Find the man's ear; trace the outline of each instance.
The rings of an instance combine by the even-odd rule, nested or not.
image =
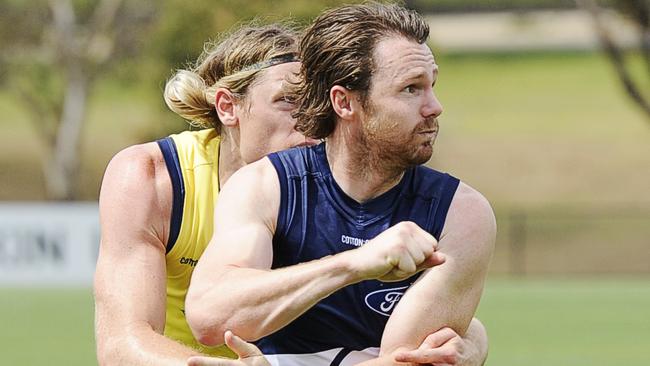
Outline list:
[[[236,104],[235,106],[236,99],[231,91],[225,88],[218,88],[215,95],[215,108],[219,118],[222,124],[228,127],[236,127],[239,121],[236,112]]]
[[[341,119],[346,120],[352,119],[357,111],[356,105],[359,103],[354,103],[356,96],[354,92],[344,87],[339,85],[334,85],[330,90],[329,96],[335,112]]]

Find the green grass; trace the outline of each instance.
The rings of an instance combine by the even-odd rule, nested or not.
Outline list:
[[[571,279],[519,279],[494,278],[489,280],[478,314],[488,329],[490,341],[490,353],[487,365],[501,366],[542,365],[590,366],[609,365],[644,366],[650,364],[650,353],[647,348],[650,343],[650,282],[647,278]],[[0,342],[5,345],[1,356],[2,364],[46,365],[95,365],[95,357],[92,324],[93,311],[91,291],[87,289],[71,290],[0,289],[0,311],[3,325],[0,329]]]
[[[627,280],[578,280],[546,279],[542,280],[493,280],[489,282],[478,313],[488,329],[491,347],[488,365],[569,365],[573,366],[624,365],[650,365],[650,353],[647,348],[650,343],[650,284],[647,279]]]
[[[0,358],[2,365],[96,365],[93,326],[94,309],[91,289],[0,289],[0,311],[2,322],[0,329],[0,343],[4,345]]]

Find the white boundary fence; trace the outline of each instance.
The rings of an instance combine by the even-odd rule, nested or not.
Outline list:
[[[53,285],[90,286],[92,282],[99,244],[99,226],[98,205],[94,203],[0,203],[0,286],[42,286]]]
[[[622,206],[606,208],[581,208],[577,210],[557,207],[541,210],[509,208],[497,209],[499,232],[496,251],[491,264],[491,272],[518,275],[575,274],[650,274],[650,268],[650,211],[648,207],[635,207]],[[98,207],[96,203],[0,203],[0,287],[31,286],[91,286],[100,241]],[[122,270],[117,263],[115,271]]]

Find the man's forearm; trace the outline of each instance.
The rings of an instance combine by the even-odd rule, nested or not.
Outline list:
[[[361,276],[350,270],[348,254],[344,253],[301,264],[274,270],[263,270],[230,266],[218,270],[219,274],[211,276],[211,283],[204,283],[199,287],[191,287],[187,297],[186,308],[187,319],[196,337],[202,344],[213,345],[223,343],[223,335],[226,330],[231,330],[246,340],[254,340],[274,332],[286,325],[321,300],[340,288],[362,280]]]
[[[136,329],[121,330],[121,334],[114,334],[110,336],[103,335],[98,337],[98,360],[100,366],[144,366],[149,365],[154,366],[183,366],[187,364],[187,359],[192,356],[202,355],[194,349],[183,345],[156,332],[148,326],[143,326]]]
[[[463,339],[467,345],[472,351],[468,350],[468,357],[465,364],[468,366],[482,366],[486,362],[488,351],[488,339],[487,332],[484,326],[477,318],[473,318]]]
[[[424,343],[416,350],[411,351],[407,349],[401,348],[373,359],[365,361],[354,366],[415,366],[425,364],[445,364],[452,363],[459,366],[482,366],[486,362],[488,345],[487,333],[481,322],[477,319],[473,318],[466,333],[462,338],[449,328],[440,330],[428,336]],[[395,355],[399,354],[407,354],[410,356],[405,358]],[[402,362],[395,361],[400,358]]]

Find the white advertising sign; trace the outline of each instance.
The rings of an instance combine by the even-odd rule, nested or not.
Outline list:
[[[0,286],[27,285],[91,285],[95,267],[99,243],[99,219],[97,203],[0,203]]]

